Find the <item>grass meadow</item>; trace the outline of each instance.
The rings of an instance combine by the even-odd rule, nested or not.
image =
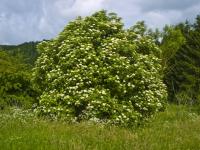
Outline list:
[[[33,114],[27,111],[22,111],[18,109],[9,109],[0,112],[0,149],[3,150],[200,150],[200,116],[190,108],[185,106],[169,105],[165,111],[158,114],[148,123],[142,126],[135,128],[125,128],[110,126],[111,127],[99,124],[93,124],[86,122],[71,124],[59,121],[52,121],[35,117]]]

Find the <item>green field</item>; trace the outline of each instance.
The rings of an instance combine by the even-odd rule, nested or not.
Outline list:
[[[147,124],[137,128],[131,129],[116,127],[108,127],[104,125],[96,125],[89,123],[67,124],[60,121],[51,121],[44,119],[39,119],[27,111],[23,112],[17,109],[13,109],[5,111],[1,111],[0,118],[0,149],[5,150],[27,150],[31,149],[36,150],[40,149],[53,150],[63,149],[70,150],[141,150],[200,150],[200,117],[189,108],[184,106],[169,105],[166,111],[160,113]]]

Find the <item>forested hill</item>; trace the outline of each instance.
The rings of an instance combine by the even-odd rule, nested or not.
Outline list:
[[[38,56],[38,51],[37,53],[36,47],[39,42],[27,42],[17,45],[0,45],[0,50],[4,50],[5,51],[11,55],[17,57],[19,57],[23,61],[28,64],[33,65]]]

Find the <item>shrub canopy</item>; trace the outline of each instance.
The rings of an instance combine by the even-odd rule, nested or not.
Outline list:
[[[31,70],[27,68],[29,67],[28,65],[24,63],[17,57],[11,55],[6,51],[0,50],[0,109],[3,109],[8,106],[14,106],[28,108],[32,107],[33,103],[35,103],[36,102],[37,92],[32,85],[31,81],[30,83],[31,77]]]
[[[157,57],[160,51],[152,41],[150,37],[142,33],[143,34],[134,31],[141,31],[135,27],[127,30],[123,29],[123,25],[120,18],[113,13],[108,14],[104,11],[99,11],[91,16],[84,18],[79,17],[74,21],[70,22],[60,34],[54,39],[50,41],[45,41],[38,45],[41,54],[36,63],[34,70],[34,79],[38,86],[42,91],[36,111],[42,114],[59,117],[64,116],[71,120],[80,121],[82,120],[101,121],[113,124],[126,125],[134,124],[149,117],[159,110],[163,109],[166,96],[166,88],[162,81],[160,59]]]

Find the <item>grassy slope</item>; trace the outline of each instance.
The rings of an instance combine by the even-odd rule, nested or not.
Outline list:
[[[12,114],[7,112],[1,112],[0,117],[0,147],[2,150],[13,149],[17,149],[21,150],[32,149],[36,150],[41,149],[55,150],[59,149],[82,150],[111,150],[109,149],[118,150],[163,150],[200,150],[200,116],[190,112],[187,107],[170,105],[165,112],[159,113],[152,121],[152,122],[143,127],[136,129],[126,129],[114,127],[106,127],[99,125],[92,125],[84,123],[73,125],[66,124],[59,122],[51,122],[38,119],[31,116],[27,113],[16,113]]]

